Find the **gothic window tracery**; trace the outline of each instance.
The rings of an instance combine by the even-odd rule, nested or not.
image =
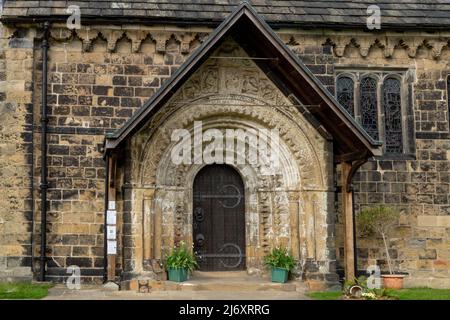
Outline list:
[[[336,99],[347,111],[365,130],[372,138],[383,142],[383,148],[385,156],[397,158],[402,155],[413,157],[415,152],[414,137],[413,109],[411,97],[412,84],[408,69],[402,70],[381,70],[380,68],[366,69],[338,66],[336,81]],[[449,124],[450,122],[450,74],[447,79]]]
[[[383,84],[383,106],[385,118],[385,149],[387,153],[403,153],[402,123],[401,106],[401,85],[399,80],[394,78],[387,78]]]
[[[354,82],[351,78],[347,76],[343,76],[338,79],[337,84],[337,99],[339,103],[343,106],[350,115],[354,117]]]
[[[378,130],[378,126],[377,97],[377,82],[374,78],[366,77],[361,80],[360,87],[360,97],[361,119],[361,125],[366,131],[373,139],[378,140],[379,134]]]

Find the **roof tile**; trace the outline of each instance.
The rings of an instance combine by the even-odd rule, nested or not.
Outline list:
[[[263,15],[269,22],[284,22],[300,24],[340,23],[364,25],[367,17],[367,6],[375,4],[381,8],[381,22],[387,24],[395,26],[430,26],[450,27],[450,0],[442,0],[331,0],[299,1],[251,0],[250,2],[256,11]],[[190,1],[178,0],[55,0],[5,0],[1,19],[22,17],[51,15],[56,16],[68,16],[64,9],[70,5],[78,5],[85,16],[120,17],[127,19],[140,18],[146,14],[149,20],[165,18],[193,21],[200,20],[222,21],[242,0],[194,0]]]

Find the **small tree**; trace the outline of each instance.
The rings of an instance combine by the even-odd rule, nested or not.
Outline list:
[[[392,266],[388,248],[389,237],[393,227],[398,223],[399,215],[400,215],[399,211],[393,208],[382,205],[373,207],[367,208],[361,211],[357,216],[357,227],[360,235],[370,236],[376,234],[382,237],[384,244],[390,274],[393,274]]]

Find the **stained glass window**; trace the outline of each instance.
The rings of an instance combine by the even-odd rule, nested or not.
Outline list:
[[[403,88],[402,76],[399,72],[392,73],[388,71],[371,71],[370,74],[365,71],[346,71],[340,75],[336,80],[336,98],[341,105],[354,117],[355,117],[368,134],[375,140],[382,140],[384,149],[386,154],[401,154],[409,151],[412,146],[408,145],[409,139],[405,141],[404,137],[409,135],[409,129],[413,124],[411,119],[403,117],[404,112],[411,112],[403,99],[407,99],[408,95],[409,85]],[[449,124],[450,122],[450,74],[446,81],[447,83]],[[385,76],[385,80],[381,86],[377,79]],[[355,83],[353,79],[358,79],[359,77],[360,81]],[[402,107],[406,107],[405,111]]]
[[[370,136],[376,140],[379,138],[378,126],[377,101],[377,81],[370,77],[366,77],[361,80],[360,87],[360,96],[361,118],[361,124],[362,126]]]
[[[340,77],[337,82],[337,99],[339,103],[343,106],[350,115],[354,116],[354,84],[353,80],[349,77]]]
[[[383,82],[383,106],[385,114],[385,147],[387,153],[402,153],[403,149],[402,130],[401,101],[401,87],[399,79],[389,78]]]

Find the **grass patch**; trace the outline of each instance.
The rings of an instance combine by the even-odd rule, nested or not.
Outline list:
[[[388,289],[386,292],[386,296],[397,300],[450,300],[450,289],[442,289],[420,288],[410,288],[408,289],[404,289],[398,290]],[[330,292],[311,292],[306,295],[315,300],[339,300],[342,296],[342,291],[332,291]]]
[[[337,300],[341,298],[342,294],[342,292],[340,291],[325,291],[323,292],[314,292],[306,293],[308,294],[306,295],[315,300]]]
[[[442,289],[420,288],[408,288],[410,289],[392,290],[388,290],[388,296],[402,300],[450,300],[450,289]]]
[[[15,282],[13,283],[0,283],[0,299],[41,299],[48,295],[48,290],[51,286],[51,284],[37,284],[26,282]]]

